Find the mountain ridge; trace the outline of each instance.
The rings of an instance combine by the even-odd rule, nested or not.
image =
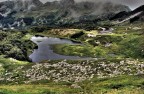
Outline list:
[[[131,23],[138,21],[144,21],[144,5],[141,5],[141,6],[133,10],[134,11],[126,12],[124,11],[119,13],[115,15],[111,18],[110,19],[110,20],[114,20],[117,21],[118,25],[119,23],[123,23],[129,21]]]
[[[73,0],[65,0],[50,2],[48,2],[44,4],[41,1],[37,0],[11,0],[13,1],[9,1],[1,2],[0,5],[0,14],[0,23],[2,26],[3,27],[10,28],[8,27],[20,28],[24,28],[31,25],[41,25],[56,26],[60,26],[71,25],[75,23],[82,24],[86,22],[88,24],[89,22],[95,24],[93,21],[104,20],[106,20],[113,16],[116,13],[123,11],[130,11],[129,7],[124,5],[116,4],[111,3],[113,2],[99,2],[95,3],[86,1],[84,2],[80,2],[78,3]],[[29,22],[28,25],[24,22]]]

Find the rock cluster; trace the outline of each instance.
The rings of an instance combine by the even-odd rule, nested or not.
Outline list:
[[[140,62],[136,60],[124,60],[116,63],[114,62],[102,62],[88,61],[84,61],[80,63],[67,63],[67,61],[65,60],[60,62],[52,64],[50,63],[43,63],[35,64],[29,67],[21,66],[14,70],[9,72],[6,72],[4,75],[5,78],[2,79],[3,76],[1,76],[1,80],[14,81],[16,81],[20,79],[26,83],[38,81],[45,80],[58,82],[62,81],[67,82],[78,82],[91,79],[94,77],[102,78],[107,77],[113,77],[121,75],[135,75],[144,74],[144,62]]]

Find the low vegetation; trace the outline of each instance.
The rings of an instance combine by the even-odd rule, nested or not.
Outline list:
[[[27,61],[29,60],[29,56],[31,53],[33,49],[36,45],[32,42],[30,40],[30,35],[26,32],[28,31],[21,31],[23,32],[15,31],[10,31],[4,32],[6,31],[0,31],[1,36],[0,47],[0,54],[10,58],[10,57],[18,60]]]
[[[143,88],[144,86],[144,82],[143,75],[140,75],[136,76],[120,76],[112,78],[104,78],[100,79],[94,78],[91,80],[90,80],[75,84],[71,83],[56,83],[38,84],[31,84],[23,85],[25,84],[17,85],[2,85],[0,86],[0,90],[1,94],[103,94],[120,94],[118,93],[127,94],[143,94],[144,92]]]
[[[144,89],[144,59],[143,61],[144,53],[144,40],[143,36],[144,32],[144,28],[140,25],[135,24],[137,25],[113,26],[112,27],[114,30],[110,32],[102,32],[98,27],[93,30],[88,31],[80,29],[55,29],[43,28],[33,29],[26,31],[0,31],[0,40],[1,38],[0,47],[0,93],[3,94],[121,94],[143,94],[144,92],[143,87]],[[54,51],[59,54],[76,56],[85,57],[91,57],[95,59],[91,60],[51,60],[43,61],[39,63],[31,63],[28,57],[36,45],[29,40],[34,35],[39,36],[39,35],[43,36],[64,38],[69,39],[78,43],[77,45],[61,44],[51,45]]]

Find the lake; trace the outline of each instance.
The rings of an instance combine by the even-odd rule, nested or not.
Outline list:
[[[77,56],[67,56],[58,54],[52,51],[54,50],[51,48],[51,45],[58,44],[66,44],[79,45],[83,45],[80,43],[74,42],[70,40],[66,39],[55,38],[51,37],[35,37],[35,36],[31,38],[31,42],[32,41],[38,45],[38,49],[34,49],[33,53],[29,56],[30,58],[30,60],[31,58],[33,62],[40,62],[46,60],[63,60],[61,59],[74,60],[84,59],[86,60],[91,58],[84,58]]]

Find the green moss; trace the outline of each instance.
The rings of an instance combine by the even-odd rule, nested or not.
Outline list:
[[[93,94],[100,92],[102,93],[107,92],[107,93],[114,92],[110,94],[120,94],[117,92],[123,92],[123,94],[129,94],[127,93],[131,91],[136,93],[130,93],[133,94],[139,94],[139,93],[142,94],[144,92],[143,89],[143,81],[144,83],[143,75],[139,75],[137,76],[120,76],[112,78],[104,78],[100,79],[94,78],[94,79],[90,81],[86,81],[80,85],[82,86],[80,87],[83,87],[84,91],[88,93],[89,92],[91,92]],[[132,90],[139,90],[139,92],[138,93],[134,91]]]
[[[125,94],[143,94],[144,92],[143,88],[144,84],[143,84],[144,82],[143,75],[140,75],[136,76],[121,76],[110,78],[105,78],[97,79],[99,78],[94,78],[91,80],[86,81],[78,83],[78,85],[82,88],[80,89],[72,88],[72,87],[66,84],[51,83],[47,84],[39,85],[22,85],[1,85],[0,88],[0,92],[6,94],[46,94],[79,94],[83,93],[84,94],[98,94],[102,93],[118,94],[120,93]]]
[[[143,50],[144,46],[143,48],[144,44],[144,39],[143,41],[144,37],[143,36],[129,35],[124,39],[124,40],[119,43],[119,51],[116,53],[120,53],[124,55],[125,55],[125,57],[139,58],[143,58],[144,56],[143,52],[144,48]]]
[[[75,56],[90,57],[105,57],[107,52],[106,53],[106,49],[105,51],[102,47],[95,47],[89,46],[77,45],[73,45],[63,44],[61,45],[52,45],[52,47],[54,51],[55,52],[60,54],[69,55]]]
[[[4,56],[11,58],[9,57],[19,60],[27,61],[30,59],[28,58],[30,54],[31,54],[33,49],[36,45],[37,44],[34,44],[31,40],[30,42],[30,37],[33,36],[29,34],[28,35],[26,31],[9,31],[6,33],[5,31],[1,31],[2,34],[0,35],[3,36],[1,41],[0,42],[0,55],[6,55]]]

